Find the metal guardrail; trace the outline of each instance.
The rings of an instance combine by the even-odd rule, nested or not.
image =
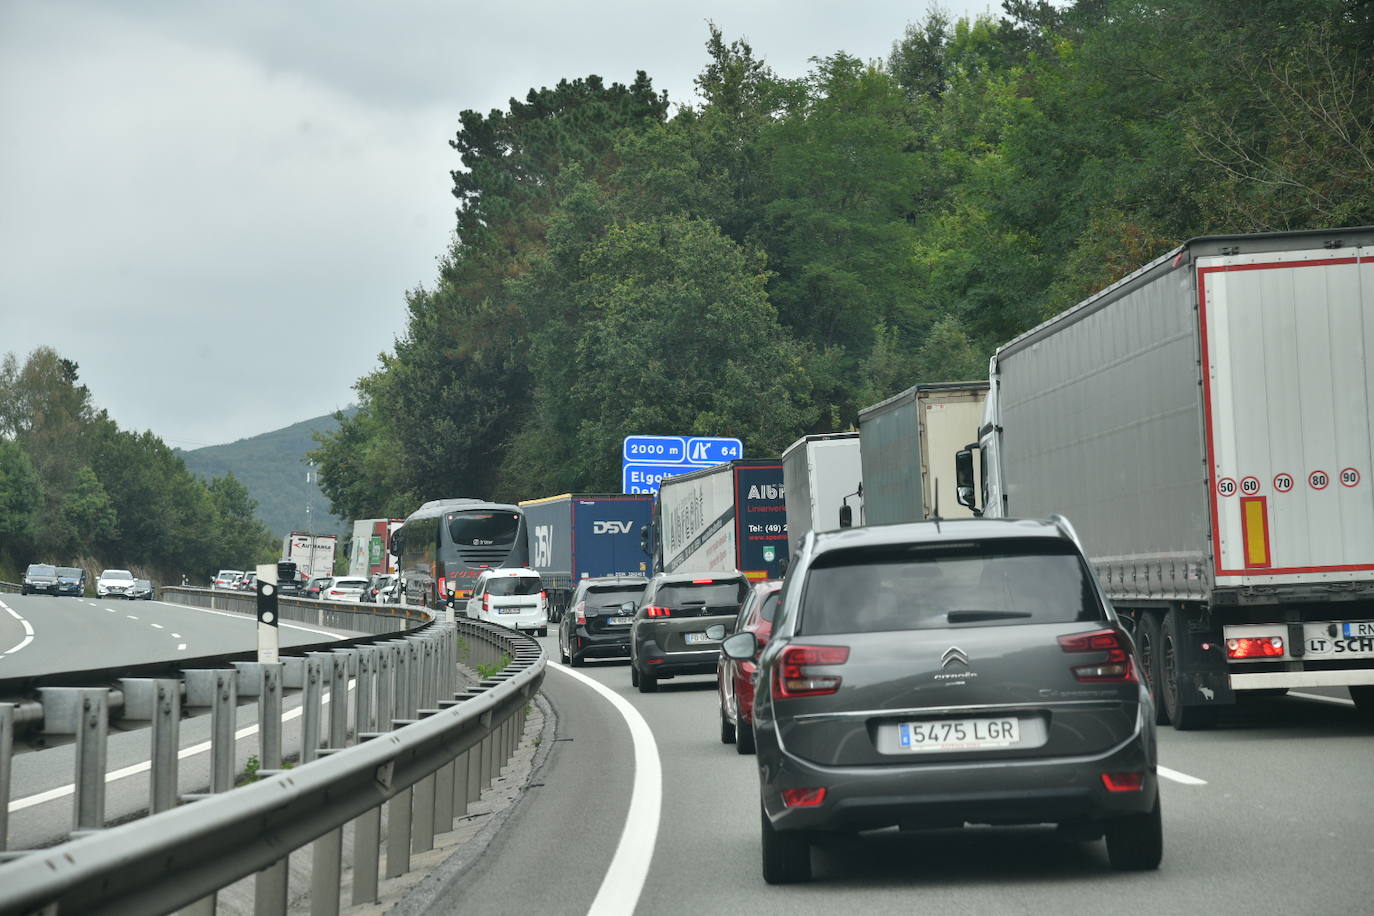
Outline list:
[[[13,583],[0,581],[0,593],[19,593],[22,591],[22,587],[20,583]]]
[[[279,615],[284,620],[350,629],[360,632],[383,633],[401,629],[423,623],[430,619],[430,613],[418,607],[403,605],[342,602],[278,595]],[[256,592],[179,586],[168,586],[158,589],[162,600],[193,606],[256,615]]]
[[[255,873],[255,913],[285,914],[288,900],[287,855],[312,842],[311,912],[339,912],[343,827],[353,823],[352,903],[377,902],[381,850],[387,878],[408,872],[411,854],[428,850],[493,780],[519,743],[528,704],[542,682],[547,658],[535,640],[501,627],[464,620],[430,626],[401,640],[306,656],[300,663],[303,681],[302,767],[280,770],[280,698],[286,664],[239,663],[238,669],[185,671],[187,700],[212,706],[211,794],[180,799],[191,804],[175,806],[176,726],[181,682],[171,679],[127,679],[123,691],[152,721],[151,809],[158,814],[103,830],[105,693],[68,687],[79,763],[73,812],[77,838],[47,850],[0,854],[0,913],[213,913],[216,891]],[[262,768],[259,781],[233,790],[233,713],[238,692],[258,691]],[[7,809],[13,707],[0,705],[0,813]],[[351,745],[348,703],[330,703],[327,735],[321,742],[321,690],[328,682],[334,697],[346,696],[350,674],[355,678]],[[459,662],[484,670],[503,661],[502,669],[471,689],[457,691]],[[386,837],[382,836],[382,807],[386,808]]]

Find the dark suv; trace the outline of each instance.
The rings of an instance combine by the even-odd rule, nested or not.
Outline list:
[[[1002,824],[1057,823],[1082,839],[1106,836],[1109,861],[1119,869],[1154,869],[1161,859],[1162,843],[1153,704],[1141,677],[1134,645],[1111,609],[1067,522],[968,519],[878,526],[807,535],[789,573],[771,638],[761,654],[753,715],[760,774],[763,877],[771,884],[810,878],[810,839],[819,832],[957,827],[967,823]],[[756,640],[744,631],[724,641],[722,650],[737,660],[754,656]]]
[[[58,592],[58,574],[55,566],[47,564],[30,564],[25,571],[21,585],[21,595],[42,592],[56,596]]]
[[[624,657],[630,655],[630,637],[638,603],[646,588],[647,580],[641,577],[603,577],[580,580],[570,600],[568,609],[559,622],[559,653],[574,667],[581,666],[586,658]]]
[[[642,693],[655,692],[660,679],[689,674],[714,674],[719,656],[719,639],[708,636],[706,630],[714,625],[723,625],[732,632],[736,616],[749,591],[749,581],[740,571],[729,571],[661,574],[651,579],[641,599],[633,627],[631,645],[631,681]]]
[[[74,567],[56,567],[57,585],[56,593],[60,595],[85,596],[85,569]]]

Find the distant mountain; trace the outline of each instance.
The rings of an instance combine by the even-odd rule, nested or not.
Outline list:
[[[279,537],[296,530],[343,534],[345,522],[328,513],[328,504],[304,455],[316,446],[312,433],[334,431],[339,425],[331,414],[227,444],[210,446],[188,451],[176,450],[191,472],[207,481],[231,472],[258,503],[258,517]],[[350,417],[357,408],[350,408],[343,412]]]

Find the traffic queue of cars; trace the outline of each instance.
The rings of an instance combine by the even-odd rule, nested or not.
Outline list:
[[[1157,772],[1156,711],[1129,628],[1111,607],[1067,520],[1039,521],[990,519],[933,520],[807,534],[783,581],[748,582],[738,571],[660,575],[650,579],[583,579],[558,630],[559,655],[575,667],[592,658],[629,655],[631,683],[648,694],[666,677],[715,672],[722,742],[759,758],[762,875],[769,884],[810,880],[812,845],[824,836],[893,827],[903,830],[1052,823],[1077,841],[1105,840],[1109,862],[1119,870],[1151,870],[1161,862],[1163,837]]]
[[[21,594],[49,594],[55,596],[85,597],[86,591],[86,574],[83,568],[37,563],[27,566],[21,585]],[[149,600],[153,597],[154,589],[149,580],[137,578],[128,570],[111,569],[102,571],[95,585],[97,597],[118,597]]]

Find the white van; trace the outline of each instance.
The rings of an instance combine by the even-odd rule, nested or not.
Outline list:
[[[536,571],[521,567],[485,569],[474,584],[473,592],[466,605],[466,614],[470,617],[543,636],[547,635],[548,617],[547,599],[540,576]]]

